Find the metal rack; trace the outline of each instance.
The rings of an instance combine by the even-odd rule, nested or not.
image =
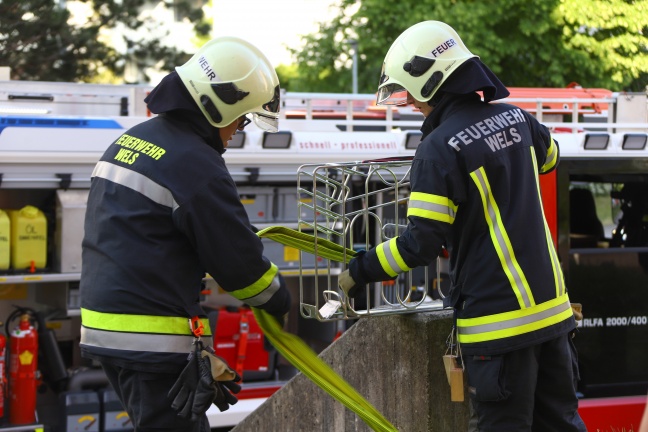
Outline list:
[[[411,157],[355,162],[302,165],[298,171],[297,190],[298,196],[299,229],[341,245],[345,251],[338,263],[330,260],[315,261],[315,281],[311,275],[308,281],[300,275],[300,309],[303,317],[326,321],[344,320],[379,315],[401,314],[442,309],[442,301],[433,299],[426,294],[437,285],[435,281],[440,279],[441,259],[437,259],[437,278],[431,278],[427,268],[424,268],[423,285],[414,283],[412,271],[402,274],[393,281],[368,284],[365,289],[366,301],[349,298],[338,288],[338,276],[350,259],[353,251],[367,250],[384,241],[398,236],[406,227],[406,208],[410,191]],[[421,298],[415,300],[413,294],[416,288],[423,292]],[[314,250],[317,255],[317,243]],[[302,258],[307,253],[301,252]]]

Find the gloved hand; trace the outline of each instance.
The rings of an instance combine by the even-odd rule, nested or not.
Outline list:
[[[582,308],[582,304],[578,303],[571,303],[571,306],[575,320],[580,322],[583,318]]]
[[[167,395],[172,401],[171,407],[178,412],[179,416],[197,421],[208,409],[213,402],[222,411],[229,410],[229,406],[234,404],[239,400],[231,394],[240,392],[240,387],[236,382],[240,381],[240,377],[227,364],[224,360],[214,354],[210,347],[204,348],[201,342],[196,342],[194,351],[190,356],[189,362]]]
[[[349,268],[340,274],[338,278],[338,283],[339,287],[343,290],[346,296],[350,298],[353,298],[357,295],[358,287],[355,281],[350,274]]]
[[[349,298],[354,298],[360,294],[362,289],[365,287],[366,283],[362,278],[361,273],[363,273],[361,264],[362,256],[367,252],[362,249],[349,263],[349,268],[341,273],[338,278],[338,285]],[[355,275],[355,279],[351,274],[351,269]]]

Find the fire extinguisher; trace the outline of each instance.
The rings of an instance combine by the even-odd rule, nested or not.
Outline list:
[[[37,370],[38,348],[38,332],[32,324],[32,315],[26,310],[18,309],[13,315],[19,314],[19,323],[11,332],[9,336],[9,422],[14,425],[31,424],[36,422],[36,403],[38,382],[39,378]],[[13,318],[7,319],[7,326]]]

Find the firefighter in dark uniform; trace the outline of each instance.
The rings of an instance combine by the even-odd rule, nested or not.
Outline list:
[[[215,395],[187,395],[186,411],[177,414],[168,395],[185,367],[194,339],[193,331],[204,325],[202,343],[210,345],[211,333],[206,316],[199,303],[201,283],[207,272],[227,292],[248,305],[265,310],[280,319],[290,309],[290,296],[278,273],[277,266],[263,256],[263,246],[251,226],[223,157],[228,140],[251,121],[266,131],[277,132],[280,93],[277,75],[268,60],[257,48],[238,38],[222,37],[208,42],[186,63],[165,77],[145,100],[150,111],[158,115],[131,128],[110,145],[93,172],[86,214],[82,272],[80,285],[82,329],[80,345],[83,356],[100,362],[127,411],[136,431],[209,431],[209,424],[205,412]],[[191,406],[194,396],[209,400],[201,410]],[[229,395],[218,406],[222,411],[237,401]],[[231,372],[226,364],[218,364],[219,369]]]
[[[466,48],[459,36],[450,26],[438,21],[427,21],[412,26],[398,37],[386,55],[378,91],[378,104],[412,104],[424,114],[423,136],[412,163],[407,229],[398,237],[389,239],[351,261],[339,280],[341,288],[352,296],[365,289],[365,283],[391,279],[416,267],[428,265],[446,248],[450,256],[451,291],[444,304],[455,309],[457,336],[468,381],[468,389],[480,432],[525,431],[584,431],[585,427],[577,412],[576,384],[578,376],[576,354],[571,338],[575,323],[556,251],[543,214],[538,175],[552,171],[558,163],[560,150],[547,129],[526,112],[512,105],[488,102],[507,97],[509,92],[492,72]],[[483,91],[483,102],[477,91]]]

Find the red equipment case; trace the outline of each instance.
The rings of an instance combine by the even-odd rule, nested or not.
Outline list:
[[[214,337],[214,349],[217,355],[221,357],[233,368],[237,370],[243,381],[267,380],[273,377],[276,369],[277,352],[266,340],[257,322],[251,309],[244,307],[225,307],[218,309],[206,310]]]

